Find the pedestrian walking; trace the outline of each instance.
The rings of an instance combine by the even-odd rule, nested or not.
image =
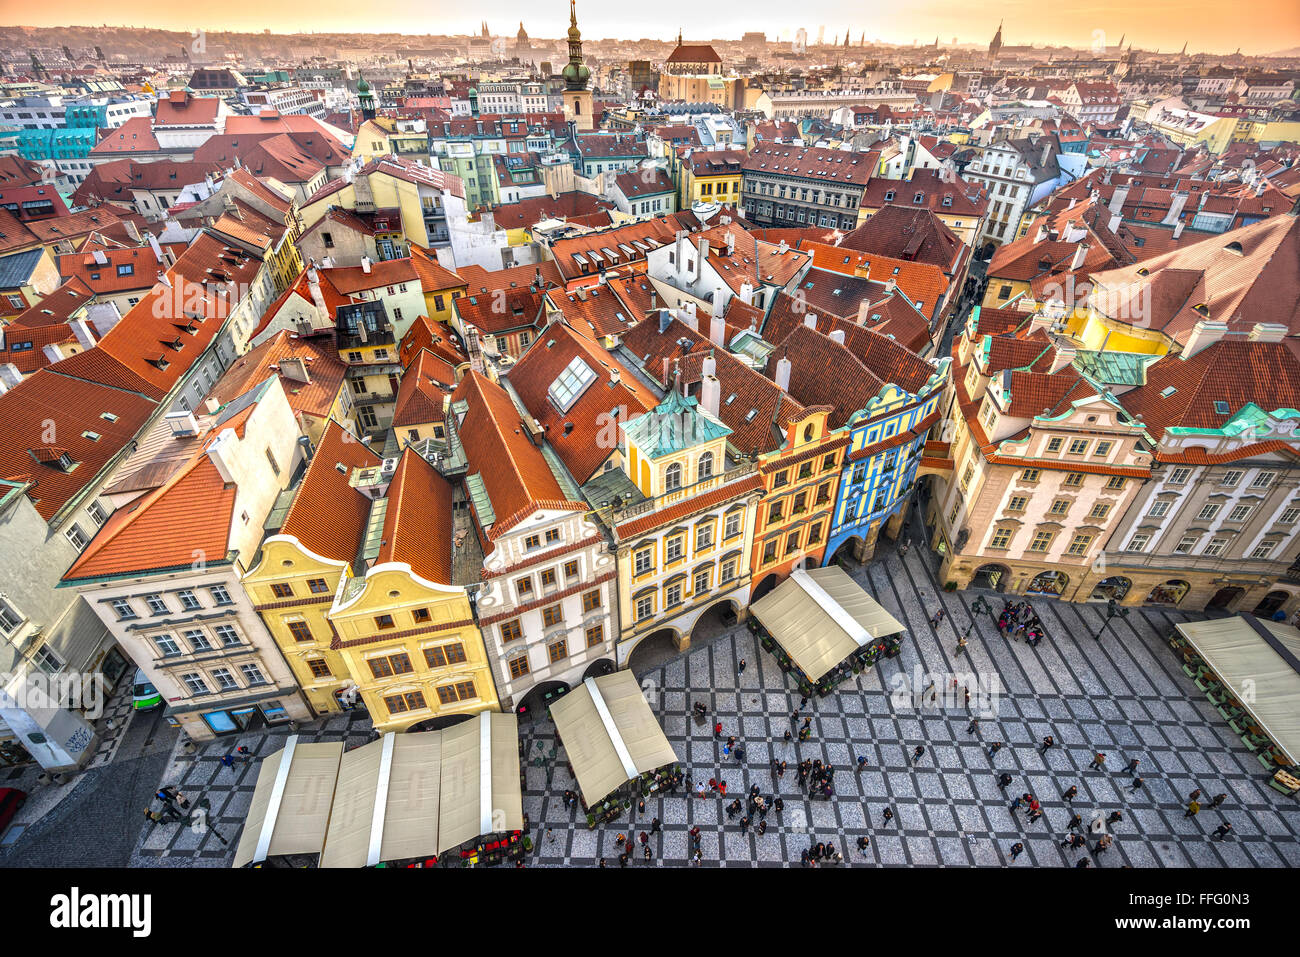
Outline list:
[[[156,825],[162,822],[162,814],[159,812],[147,807],[143,810],[144,817],[154,825]]]
[[[1139,759],[1135,757],[1130,760],[1125,769],[1125,773],[1133,774],[1140,763]]]
[[[1012,861],[1016,860],[1024,850],[1024,845],[1020,842],[1015,842],[1010,849],[1010,856]]]
[[[1049,734],[1044,738],[1039,750],[1040,755],[1044,755],[1047,750],[1054,746],[1054,740],[1053,736]]]
[[[765,819],[760,820],[759,824],[756,830],[758,835],[763,835],[767,828],[767,823]]]
[[[653,817],[650,826],[650,832],[655,833],[661,831],[661,825],[660,821],[657,817]]]
[[[784,809],[784,802],[782,798],[776,797],[773,803],[774,810],[775,810],[779,817]]]
[[[1232,830],[1232,824],[1225,822],[1218,826],[1213,833],[1212,837],[1217,840],[1221,840],[1229,836]]]
[[[857,845],[860,851],[865,855],[870,843],[869,837],[865,836],[860,836],[857,840]]]
[[[1013,815],[1027,803],[1023,797],[1016,797],[1009,806],[1009,810]]]
[[[925,748],[923,745],[919,745],[914,748],[913,755],[913,763],[919,763],[925,752]]]
[[[1096,752],[1089,766],[1091,770],[1093,768],[1100,770],[1104,770],[1104,764],[1106,759],[1106,755],[1100,752]]]
[[[1199,802],[1195,800],[1190,800],[1187,805],[1187,809],[1184,816],[1186,818],[1196,816],[1199,812],[1201,806]]]
[[[941,607],[931,618],[930,621],[931,626],[937,626],[942,620],[945,613]]]
[[[1208,806],[1211,808],[1219,808],[1227,798],[1227,793],[1221,793],[1214,796]]]
[[[1082,820],[1080,815],[1076,812],[1072,814],[1072,815],[1067,825],[1067,831],[1072,831],[1082,825]]]
[[[743,761],[747,750],[742,746],[738,746],[732,751],[736,761]]]
[[[703,799],[706,797],[706,790],[705,785],[701,782],[696,784],[696,789],[698,798]]]
[[[792,734],[789,729],[785,729],[784,734],[784,739],[786,743],[790,743],[792,740]]]
[[[649,840],[649,836],[647,832],[643,831],[639,833],[638,840],[642,845],[646,845]]]
[[[1123,814],[1117,810],[1111,813],[1106,820],[1106,824],[1109,826],[1113,826],[1123,820]]]
[[[1108,851],[1113,842],[1113,837],[1109,834],[1103,834],[1099,839],[1093,850],[1094,855],[1099,857],[1102,852]]]
[[[1004,746],[1004,742],[997,741],[989,745],[988,756],[991,760],[996,754]]]
[[[1004,791],[1011,783],[1013,779],[1009,773],[1003,772],[998,779],[999,788]]]
[[[1136,777],[1133,782],[1129,792],[1135,793],[1143,787],[1144,779],[1140,777]]]
[[[960,655],[966,652],[968,642],[966,637],[963,636],[959,638],[956,646],[955,655]]]
[[[643,853],[644,859],[648,861],[652,859],[653,855],[651,850],[648,845],[643,848]]]
[[[1201,794],[1201,789],[1198,788],[1193,790],[1189,795],[1189,801],[1199,801]]]
[[[1085,857],[1078,861],[1075,866],[1078,869],[1086,869],[1091,867],[1091,860]]]
[[[715,724],[714,729],[714,735],[715,739],[720,739],[722,736],[723,727],[720,722]]]
[[[739,662],[738,667],[738,673],[742,675],[746,667],[746,660],[742,658]]]
[[[883,813],[883,820],[887,823],[891,822],[894,816],[892,809],[887,807]]]
[[[967,733],[976,733],[979,725],[979,717],[972,717],[966,729]]]
[[[857,757],[857,770],[860,772],[866,769],[867,763],[867,758],[864,754]]]
[[[1062,798],[1068,803],[1072,804],[1073,800],[1078,794],[1078,787],[1073,785],[1063,793]]]
[[[747,832],[749,826],[750,820],[749,816],[744,816],[739,820],[739,825],[742,832]]]

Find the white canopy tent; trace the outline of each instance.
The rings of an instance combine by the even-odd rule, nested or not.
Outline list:
[[[360,867],[439,854],[486,834],[523,830],[517,720],[516,715],[482,712],[473,718],[441,731],[391,734],[344,754],[342,743],[300,744],[294,735],[284,750],[264,760],[235,861],[236,867],[282,854],[319,853],[321,867]]]
[[[1292,765],[1299,763],[1300,747],[1300,630],[1290,625],[1240,616],[1180,623],[1175,628],[1232,693],[1243,709],[1247,711]]]
[[[263,861],[269,856],[320,853],[324,845],[343,748],[343,742],[301,743],[297,734],[289,737],[284,748],[263,760],[233,865],[238,868],[255,861]]]
[[[817,681],[858,650],[880,639],[906,631],[905,627],[837,565],[807,570],[795,569],[789,578],[751,606],[751,611],[809,680]]]
[[[635,676],[627,669],[588,679],[551,705],[551,714],[587,805],[591,807],[631,780],[677,761],[677,757],[644,696]]]

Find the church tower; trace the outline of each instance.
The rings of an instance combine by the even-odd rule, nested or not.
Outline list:
[[[999,52],[1003,45],[1002,34],[1002,22],[1000,21],[998,29],[994,37],[989,46],[989,57],[991,61],[996,59]]]
[[[363,77],[359,75],[357,90],[361,113],[364,120],[373,120],[376,115],[375,102],[370,84]]]
[[[576,21],[575,0],[570,0],[571,16],[568,38],[569,61],[561,72],[566,85],[563,94],[565,117],[573,130],[580,132],[591,131],[594,127],[592,114],[593,96],[587,88],[590,72],[583,62],[581,34]]]

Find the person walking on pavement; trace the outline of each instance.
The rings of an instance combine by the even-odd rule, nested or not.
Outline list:
[[[742,658],[739,662],[738,667],[738,674],[743,674],[746,667],[746,660]]]
[[[1190,800],[1187,805],[1187,809],[1184,816],[1185,818],[1194,817],[1198,814],[1201,806],[1199,802],[1195,800]]]
[[[1134,774],[1140,762],[1138,758],[1134,757],[1128,763],[1125,769],[1125,773]]]
[[[1067,825],[1067,831],[1072,831],[1081,826],[1082,822],[1081,816],[1076,811],[1072,815]]]
[[[913,764],[918,764],[925,752],[925,748],[922,744],[915,747],[913,754]]]
[[[1227,793],[1221,793],[1214,796],[1208,806],[1211,808],[1219,808],[1227,798]]]
[[[979,725],[979,719],[977,716],[971,718],[971,719],[966,730],[967,733],[976,733]]]
[[[661,831],[661,825],[660,821],[657,817],[653,817],[650,826],[650,833],[655,833]]]
[[[154,825],[161,823],[163,819],[161,813],[150,808],[146,807],[143,811],[144,817]]]
[[[1232,831],[1232,824],[1225,822],[1216,828],[1211,837],[1216,840],[1221,840],[1229,836]]]
[[[963,635],[958,640],[955,651],[955,655],[960,655],[966,652],[968,642],[966,637]]]
[[[883,813],[883,818],[886,824],[892,821],[894,815],[892,809],[887,807]]]
[[[1096,752],[1089,766],[1091,770],[1093,768],[1100,770],[1104,770],[1104,764],[1107,756],[1101,752]]]
[[[856,762],[858,771],[861,772],[866,769],[867,763],[867,755],[859,755]]]
[[[1043,814],[1040,803],[1035,799],[1031,799],[1029,806],[1030,812],[1028,818],[1028,823],[1035,823]]]
[[[1141,776],[1134,778],[1130,791],[1131,793],[1135,793],[1143,787],[1144,780]]]
[[[1015,798],[1009,806],[1009,810],[1013,815],[1027,803],[1024,796]]]
[[[942,620],[945,613],[941,607],[930,619],[930,623],[932,627],[937,626]]]
[[[1104,852],[1109,849],[1113,842],[1113,837],[1109,834],[1103,834],[1099,839],[1093,850],[1094,855],[1098,857]]]
[[[988,751],[988,755],[989,759],[993,759],[997,752],[1004,746],[1003,742],[998,741],[990,744]]]
[[[1005,791],[1006,787],[1010,785],[1013,779],[1009,773],[1003,772],[998,779],[998,783],[1000,790]]]
[[[1073,800],[1078,795],[1078,786],[1072,785],[1063,793],[1062,797],[1067,803],[1072,804]]]
[[[1024,850],[1024,845],[1020,842],[1015,842],[1010,849],[1010,857],[1012,861],[1016,860]]]
[[[714,739],[721,739],[722,735],[723,728],[722,724],[719,722],[714,725]]]
[[[1054,746],[1054,740],[1053,736],[1049,734],[1043,740],[1039,750],[1040,755],[1045,755],[1047,750]]]
[[[1111,813],[1106,820],[1107,826],[1112,826],[1123,820],[1123,814],[1117,810]]]

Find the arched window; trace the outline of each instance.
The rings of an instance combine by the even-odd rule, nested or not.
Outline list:
[[[668,466],[665,472],[665,486],[666,492],[681,488],[681,468],[680,464],[675,463]]]
[[[698,478],[702,481],[712,476],[714,458],[712,452],[706,452],[700,458],[698,468]]]
[[[812,441],[813,437],[813,425],[807,425],[804,431],[804,441],[808,442]]]

